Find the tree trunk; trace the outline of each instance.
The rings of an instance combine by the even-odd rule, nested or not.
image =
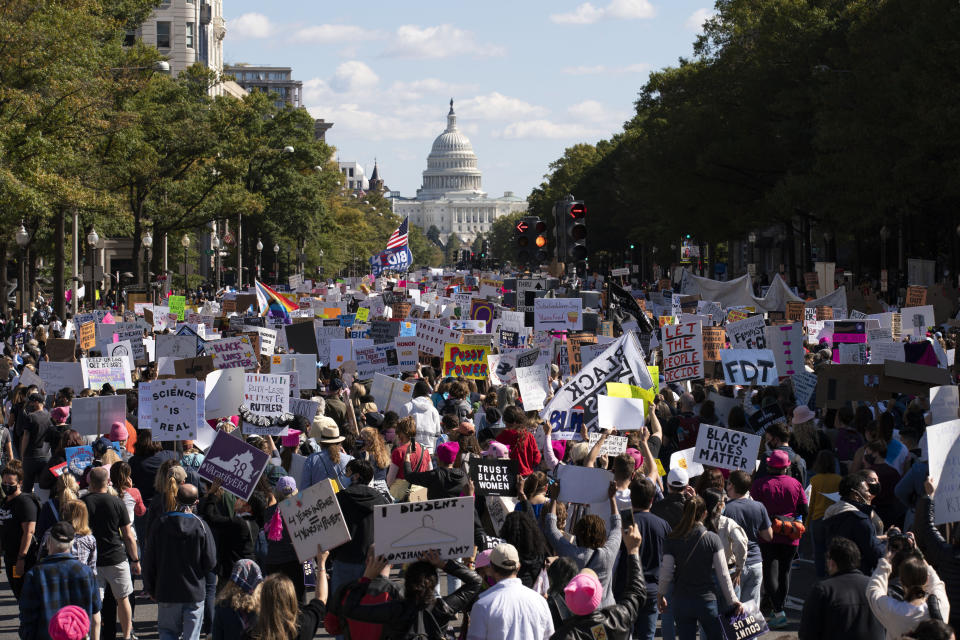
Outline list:
[[[54,313],[62,320],[65,316],[65,221],[65,209],[57,208],[55,215],[55,244],[53,285]]]
[[[9,264],[7,260],[7,242],[0,242],[0,261],[2,261],[2,268],[0,268],[0,294],[2,294],[2,303],[0,303],[0,309],[4,314],[8,314],[9,309],[8,304],[8,272]]]

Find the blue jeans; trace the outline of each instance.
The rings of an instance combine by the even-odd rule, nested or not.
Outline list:
[[[698,631],[698,622],[706,634],[706,640],[723,640],[723,635],[719,617],[719,613],[716,600],[708,600],[702,597],[696,597],[674,596],[672,607],[679,640],[696,640]]]
[[[158,603],[158,622],[159,640],[199,640],[202,628],[204,601],[195,603]]]
[[[673,597],[673,589],[671,585],[671,589],[664,595],[667,601],[667,606],[661,615],[661,632],[663,640],[675,640],[676,636]]]
[[[658,609],[658,597],[657,585],[654,583],[648,583],[646,600],[638,612],[638,615],[633,627],[633,638],[636,640],[654,640],[659,616]]]
[[[212,571],[207,574],[206,581],[206,592],[204,604],[204,608],[202,629],[202,633],[206,634],[211,631],[214,620],[214,613],[216,592],[217,590],[218,578],[215,571]]]
[[[745,565],[742,571],[740,585],[734,590],[741,603],[746,604],[752,600],[759,608],[763,573],[762,574],[762,562],[751,565]]]
[[[825,538],[825,524],[823,518],[811,522],[811,530],[814,555],[814,562],[816,574],[818,578],[822,579],[827,576],[826,565],[826,550],[827,542]]]

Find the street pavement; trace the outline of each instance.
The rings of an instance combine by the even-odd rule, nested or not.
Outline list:
[[[796,639],[800,613],[806,596],[815,583],[815,578],[812,563],[801,560],[796,563],[792,576],[790,590],[786,611],[791,624],[785,629],[771,632],[760,637],[764,640],[775,640]],[[0,639],[17,639],[18,621],[18,611],[17,604],[7,584],[5,572],[0,571]],[[135,611],[134,632],[140,640],[157,640],[156,615],[157,611],[156,604],[142,597],[137,602]],[[138,578],[135,585],[138,594],[142,587]],[[331,638],[322,632],[317,634],[316,638]],[[441,585],[445,587],[446,580],[441,580]]]

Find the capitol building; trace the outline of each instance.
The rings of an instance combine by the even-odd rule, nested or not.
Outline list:
[[[478,167],[477,157],[468,138],[457,129],[456,116],[451,98],[446,129],[434,141],[427,159],[427,167],[423,174],[423,182],[414,198],[392,197],[393,211],[402,217],[409,217],[410,223],[420,227],[425,232],[432,226],[439,228],[441,241],[445,243],[452,232],[466,243],[472,243],[477,236],[491,232],[493,221],[502,216],[527,209],[527,202],[509,191],[501,198],[490,198],[481,188],[482,173]]]

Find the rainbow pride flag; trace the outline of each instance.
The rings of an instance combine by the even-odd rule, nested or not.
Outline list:
[[[261,316],[267,315],[271,311],[278,312],[283,317],[289,319],[290,317],[289,312],[295,310],[299,309],[299,305],[293,302],[270,287],[264,284],[259,281],[255,280],[255,288]]]

